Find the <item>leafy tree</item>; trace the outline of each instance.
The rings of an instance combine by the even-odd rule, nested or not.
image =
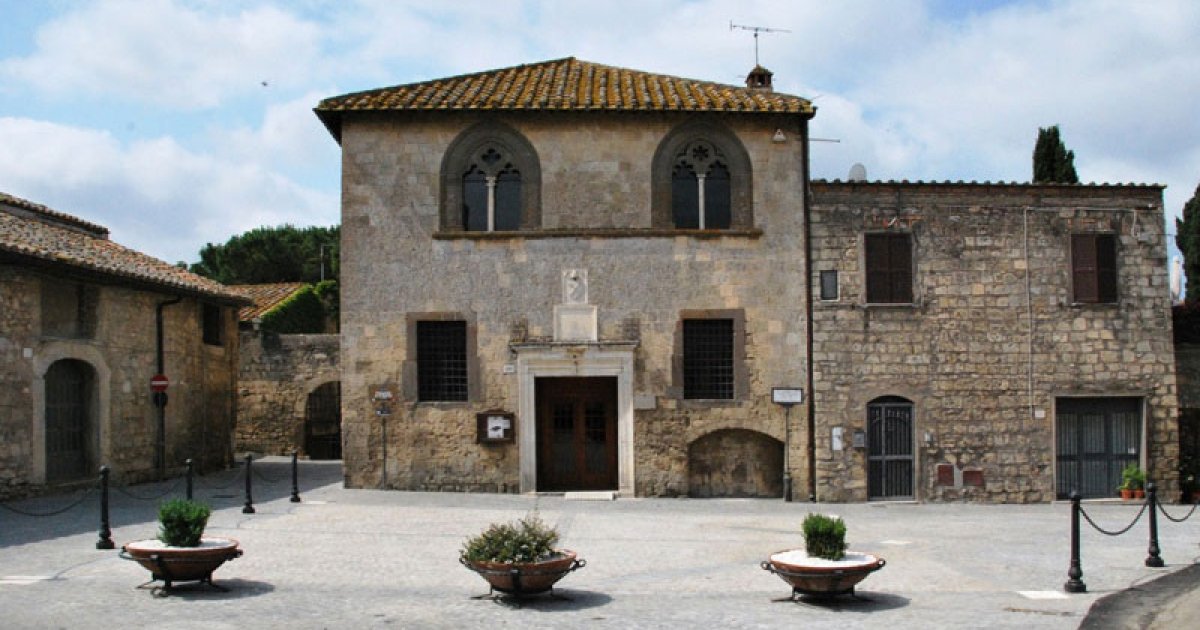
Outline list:
[[[1194,194],[1184,207],[1182,213],[1182,218],[1176,218],[1176,244],[1183,255],[1183,264],[1186,281],[1186,302],[1193,304],[1200,302],[1200,184]]]
[[[1061,139],[1058,126],[1054,125],[1048,128],[1039,128],[1039,132],[1033,155],[1033,183],[1078,183],[1079,179],[1073,164],[1074,152],[1067,150]]]
[[[339,226],[298,228],[289,225],[274,227],[259,227],[233,237],[221,245],[209,243],[200,250],[200,261],[190,266],[191,271],[226,284],[249,284],[299,281],[316,283],[323,279],[337,280],[339,268]]]

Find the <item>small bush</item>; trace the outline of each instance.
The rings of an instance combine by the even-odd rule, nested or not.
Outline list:
[[[555,554],[554,546],[558,540],[558,533],[554,528],[545,524],[537,514],[531,514],[520,520],[507,523],[494,523],[479,535],[470,538],[465,541],[462,550],[462,556],[468,561],[486,561],[502,563],[527,563],[542,560]]]
[[[805,541],[806,552],[811,557],[817,557],[829,560],[841,560],[845,554],[846,545],[845,541],[846,527],[841,518],[836,518],[818,514],[809,514],[802,523],[802,528]]]
[[[181,547],[198,547],[212,509],[205,504],[184,499],[173,499],[163,502],[159,507],[158,516],[160,524],[159,540],[170,546]]]

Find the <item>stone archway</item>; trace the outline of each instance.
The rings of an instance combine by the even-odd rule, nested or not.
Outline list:
[[[783,442],[761,432],[745,429],[721,429],[705,435],[692,442],[688,449],[688,496],[701,498],[725,497],[779,498],[783,496]]]

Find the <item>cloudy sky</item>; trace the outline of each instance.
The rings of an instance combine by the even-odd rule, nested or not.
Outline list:
[[[1166,215],[1175,217],[1200,182],[1200,7],[1196,0],[794,0],[417,1],[383,0],[0,0],[0,190],[109,226],[114,240],[169,261],[196,261],[200,247],[260,225],[332,225],[339,220],[339,149],[311,111],[321,97],[566,56],[647,71],[738,84],[754,63],[753,37],[729,23],[787,30],[760,36],[760,61],[775,73],[776,90],[815,99],[814,137],[840,140],[812,145],[815,177],[845,178],[853,162],[864,163],[870,179],[1028,181],[1037,127],[1059,124],[1082,181],[1166,183]]]

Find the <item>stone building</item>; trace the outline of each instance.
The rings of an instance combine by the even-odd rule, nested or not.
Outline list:
[[[231,462],[237,351],[235,308],[245,300],[219,284],[112,242],[106,228],[9,195],[0,196],[0,495],[31,493],[42,487],[95,478],[99,465],[108,464],[121,481],[142,481],[179,467],[190,457],[202,468],[218,468]],[[156,373],[168,376],[170,383],[162,415],[153,402],[149,382]]]
[[[256,319],[308,285],[300,282],[250,285],[234,285],[229,287],[255,302],[239,310],[238,417],[235,442],[235,450],[272,454],[290,454],[294,450],[311,459],[339,459],[341,455],[339,341],[337,334],[277,334],[261,330]]]
[[[1120,407],[1123,419],[1097,421],[1137,432],[1132,455],[1158,474],[1169,474],[1174,400],[1160,188],[1148,187],[809,183],[808,124],[816,109],[804,98],[772,92],[770,72],[756,66],[743,88],[658,75],[569,58],[329,98],[315,110],[343,150],[342,267],[343,449],[349,486],[509,492],[599,490],[639,496],[782,496],[840,501],[877,499],[1040,501],[1081,475],[1098,488],[1131,453],[1110,454],[1100,474],[1056,444],[1056,425],[1091,425],[1090,405]]]

